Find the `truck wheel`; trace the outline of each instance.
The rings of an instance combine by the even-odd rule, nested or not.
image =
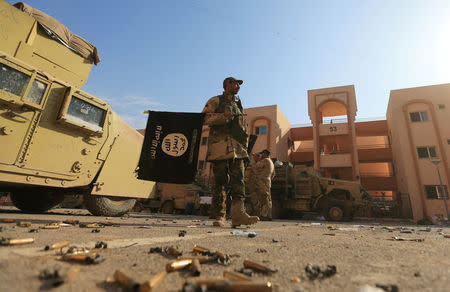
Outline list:
[[[332,201],[328,203],[329,204],[325,207],[324,212],[325,218],[329,221],[347,221],[351,218],[349,209],[348,208],[343,201]]]
[[[100,216],[121,216],[125,214],[132,209],[136,201],[135,199],[128,199],[117,197],[110,197],[95,195],[88,195],[90,194],[84,196],[84,200],[87,211],[88,209],[93,215]]]
[[[23,190],[16,190],[12,191],[10,195],[12,203],[19,209],[24,212],[33,213],[41,213],[49,210],[54,207],[60,203],[64,200],[64,194],[59,194],[55,191],[50,189],[25,189]]]
[[[165,214],[173,214],[174,210],[174,202],[171,200],[167,200],[162,204],[161,208],[161,212]]]

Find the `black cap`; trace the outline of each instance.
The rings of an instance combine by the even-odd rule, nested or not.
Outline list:
[[[239,83],[240,85],[243,84],[243,80],[240,80],[233,77],[228,77],[224,79],[223,83],[223,87],[225,90],[226,85],[229,81],[233,81]]]
[[[263,154],[266,154],[270,156],[270,151],[267,149],[264,150],[259,153]]]

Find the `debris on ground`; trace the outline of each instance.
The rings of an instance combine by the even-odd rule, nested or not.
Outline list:
[[[270,274],[278,272],[278,270],[277,269],[273,269],[263,265],[247,260],[244,260],[243,264],[245,268],[248,268],[254,270],[254,271],[263,273]]]
[[[165,248],[164,246],[163,252],[166,256],[171,257],[177,257],[182,255],[182,251],[181,253],[178,249],[178,247],[172,246],[166,246]]]
[[[85,248],[79,248],[75,246],[72,246],[67,250],[68,251],[59,258],[64,261],[69,261],[82,263],[87,264],[98,264],[104,261],[106,258],[105,256],[95,252],[91,252],[89,249]]]
[[[309,280],[322,279],[330,277],[336,274],[337,270],[335,265],[328,265],[324,268],[317,265],[313,265],[309,264],[305,267],[305,270],[306,274],[309,279]]]
[[[443,234],[443,237],[446,238],[450,238],[450,234]]]
[[[59,269],[55,268],[51,270],[45,269],[40,272],[38,276],[39,280],[43,281],[42,286],[41,284],[40,290],[49,290],[49,289],[57,287],[63,284],[66,280],[66,278],[60,274]]]
[[[162,271],[151,278],[150,280],[143,283],[140,286],[139,292],[150,292],[157,291],[157,288],[163,281],[164,280],[167,273],[166,271]]]
[[[93,233],[99,233],[100,231],[100,229],[94,229],[90,232]]]
[[[15,219],[0,219],[0,223],[14,223],[15,221]]]
[[[61,250],[62,248],[66,247],[71,243],[68,241],[60,241],[62,242],[53,243],[55,244],[45,246],[44,250],[53,250],[57,249]]]
[[[82,228],[102,228],[106,225],[95,223],[79,223],[79,227]]]
[[[79,220],[64,220],[63,223],[72,225],[76,225],[80,223]]]
[[[258,248],[256,252],[259,253],[267,253],[267,250],[262,248]]]
[[[281,241],[274,239],[273,240],[272,238],[272,243],[277,243]]]
[[[27,222],[21,221],[23,222],[18,222],[17,225],[19,227],[29,227],[31,226],[31,222]]]
[[[309,224],[312,226],[320,226],[324,225],[321,223],[313,222]]]
[[[43,229],[58,229],[60,228],[60,224],[56,222],[55,222],[48,224],[41,227]]]
[[[180,237],[184,237],[186,235],[187,231],[185,230],[180,230],[178,236]]]
[[[102,241],[98,241],[97,243],[96,241],[95,248],[100,249],[106,249],[107,247],[107,243],[106,243]]]
[[[292,278],[291,281],[291,282],[300,283],[301,281],[301,279],[300,278],[296,276],[297,277]]]
[[[194,244],[193,251],[193,255],[200,254],[204,256],[210,257],[210,262],[215,261],[220,264],[225,265],[229,265],[231,262],[231,257],[237,257],[240,255],[235,255],[231,256],[227,254],[225,254],[219,251],[212,252],[207,248],[202,247],[195,245]]]
[[[398,292],[399,290],[397,285],[391,284],[376,284],[376,287],[381,289],[386,292]]]
[[[113,277],[116,282],[117,283],[123,288],[129,291],[139,291],[140,286],[141,285],[127,275],[121,270],[116,270],[114,273]]]
[[[191,263],[190,268],[191,271],[193,276],[196,277],[200,276],[201,272],[201,265],[199,259],[195,258],[193,258]]]
[[[16,239],[12,239],[3,237],[0,240],[0,245],[18,245],[34,243],[35,239],[33,238]]]
[[[331,236],[335,236],[337,234],[335,233],[324,233],[323,235]]]
[[[404,238],[395,236],[396,237],[393,237],[387,240],[396,241],[407,241],[420,242],[424,242],[425,240],[426,239],[422,239],[412,238],[413,239],[408,238]]]
[[[257,236],[257,232],[251,232],[247,231],[235,230],[236,231],[232,231],[231,234],[236,235],[242,236],[246,236],[250,238],[253,238]]]
[[[152,247],[151,249],[150,247],[149,253],[161,253],[163,252],[162,247]]]
[[[224,271],[223,276],[224,278],[237,281],[251,281],[251,280],[250,276],[244,274],[239,272],[231,271]]]
[[[27,232],[32,233],[38,233],[39,231],[39,229],[31,229]]]
[[[184,282],[182,292],[207,291],[248,291],[269,292],[273,291],[273,284],[270,282],[260,282],[260,283],[249,281],[233,281],[228,279],[216,278],[189,278]]]

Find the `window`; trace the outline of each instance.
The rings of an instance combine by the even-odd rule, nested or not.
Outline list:
[[[208,137],[203,137],[202,136],[201,145],[206,145],[208,140]]]
[[[19,71],[0,63],[0,89],[18,96],[23,96],[31,77]]]
[[[29,92],[27,98],[27,100],[31,102],[39,105],[41,102],[43,98],[47,85],[44,83],[40,81],[35,79]]]
[[[267,126],[257,126],[259,127],[255,127],[255,134],[258,135],[262,135],[267,134]]]
[[[445,105],[444,104],[440,104],[439,103],[438,108],[441,110],[445,109]]]
[[[101,131],[103,126],[103,121],[106,111],[83,100],[74,96],[71,99],[67,112],[66,118],[72,121],[82,125],[87,125],[93,129],[97,131]]]
[[[447,139],[447,144],[449,144],[450,146],[450,139]]]
[[[199,160],[198,165],[198,170],[202,170],[205,169],[206,164],[205,160]]]
[[[421,158],[437,158],[437,156],[436,151],[434,146],[432,147],[417,147],[418,157]]]
[[[428,121],[428,115],[426,111],[424,112],[411,112],[410,115],[411,122],[421,122]]]
[[[448,200],[448,190],[446,185],[443,185],[441,190],[441,188],[440,185],[425,185],[425,191],[428,199],[443,199],[444,193],[445,195],[445,196]]]

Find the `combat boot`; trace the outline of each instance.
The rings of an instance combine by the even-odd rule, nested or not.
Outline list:
[[[217,217],[215,221],[213,221],[213,226],[220,227],[224,227],[225,225],[226,219],[223,215],[222,217]]]
[[[236,227],[242,225],[249,225],[257,223],[260,219],[256,216],[250,216],[246,213],[244,205],[244,203],[242,200],[238,199],[239,200],[233,200],[231,209],[232,219],[232,227]]]

